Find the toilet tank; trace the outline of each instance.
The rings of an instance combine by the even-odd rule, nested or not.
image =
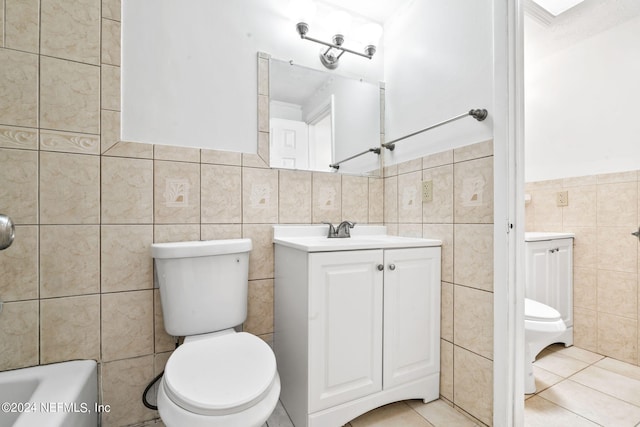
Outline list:
[[[218,331],[234,327],[244,322],[247,315],[248,272],[249,254],[252,247],[251,239],[231,239],[227,240],[196,241],[152,244],[152,255],[155,260],[155,270],[157,285],[160,291],[164,323],[167,333],[174,336],[187,336]]]

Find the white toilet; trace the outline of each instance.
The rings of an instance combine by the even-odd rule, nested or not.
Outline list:
[[[223,240],[152,244],[152,254],[155,260],[157,280],[160,290],[165,330],[172,336],[185,336],[184,343],[175,350],[168,361],[158,390],[157,403],[159,414],[167,427],[262,426],[276,407],[280,392],[280,382],[275,357],[269,345],[256,336],[243,332],[236,333],[233,328],[243,323],[247,315],[248,271],[249,253],[252,247],[250,239]]]
[[[543,349],[557,341],[567,329],[560,313],[552,307],[531,299],[525,298],[525,359],[524,364],[525,378],[524,382],[526,394],[535,393],[536,388],[533,372],[533,363],[536,357]]]

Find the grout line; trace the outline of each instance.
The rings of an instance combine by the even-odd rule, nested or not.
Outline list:
[[[41,79],[41,27],[42,15],[41,10],[42,6],[40,0],[38,3],[38,30],[37,75],[36,88],[37,110],[36,125],[38,129],[37,133],[38,167],[37,185],[38,197],[38,210],[37,219],[38,225],[37,229],[36,246],[37,271],[38,293],[37,291],[38,303],[37,313],[38,325],[37,333],[38,339],[38,365],[42,364],[42,347],[41,343],[42,337],[41,331],[42,327],[41,304],[41,291],[42,283],[40,251],[41,241],[41,221],[42,223],[41,213],[42,207],[41,202],[41,159],[42,153],[40,149],[40,144],[41,132],[40,128],[41,102],[41,95],[40,91]],[[4,17],[6,22],[6,0],[4,2],[5,12]],[[6,23],[3,30],[6,32]]]
[[[593,423],[597,425],[598,426],[603,427],[605,427],[595,421],[569,409],[545,398],[537,394],[531,397],[538,397],[557,407],[561,408],[585,420]],[[526,407],[525,409],[525,420],[526,418]]]
[[[103,276],[102,265],[102,240],[103,222],[102,207],[103,203],[102,196],[103,189],[102,168],[103,161],[102,150],[102,140],[103,128],[101,107],[102,102],[102,26],[100,20],[99,33],[99,43],[98,62],[99,66],[98,99],[98,106],[99,110],[98,123],[99,134],[98,139],[98,154],[100,158],[99,168],[100,184],[100,200],[99,250],[99,319],[99,361],[101,365],[98,372],[99,376],[98,381],[99,386],[98,395],[98,403],[103,404],[103,349],[103,297],[102,280]],[[102,412],[97,416],[100,424],[102,421]],[[100,17],[102,17],[102,2],[100,2]]]

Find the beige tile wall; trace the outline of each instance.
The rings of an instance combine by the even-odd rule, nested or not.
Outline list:
[[[493,345],[493,141],[481,143],[439,153],[385,168],[384,183],[384,219],[391,233],[412,237],[436,238],[443,241],[442,253],[441,352],[441,396],[483,423],[492,425]],[[433,180],[433,202],[422,202],[420,183],[424,180]]]
[[[527,183],[526,192],[531,195],[531,202],[525,206],[527,231],[562,231],[575,233],[574,247],[574,345],[633,364],[640,364],[638,352],[639,341],[638,315],[640,246],[637,238],[631,236],[631,232],[637,231],[640,224],[640,170],[620,173],[596,175]],[[568,191],[569,205],[565,207],[556,207],[556,195],[557,191]]]
[[[15,245],[0,253],[0,298],[6,303],[0,316],[0,371],[85,357],[100,362],[101,400],[113,409],[103,416],[103,426],[126,426],[159,417],[140,403],[141,392],[150,380],[162,370],[175,341],[164,332],[159,293],[153,286],[153,266],[149,248],[152,242],[249,237],[255,245],[251,255],[248,313],[245,329],[270,341],[273,331],[273,271],[272,224],[351,220],[361,223],[383,223],[383,179],[270,169],[261,158],[268,158],[268,108],[262,105],[259,155],[142,144],[119,141],[120,0],[81,0],[70,9],[64,0],[0,0],[4,38],[0,42],[0,176],[0,212],[11,215],[17,225]],[[268,60],[260,58],[260,100],[268,99]]]

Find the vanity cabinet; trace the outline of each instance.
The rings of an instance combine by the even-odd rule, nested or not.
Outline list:
[[[526,263],[525,297],[529,298],[553,307],[560,313],[567,327],[567,331],[558,341],[568,346],[573,344],[573,237],[562,238],[563,234],[550,234],[547,240],[540,240],[545,236],[538,236],[534,239],[528,237],[525,233]],[[535,235],[540,233],[531,233]]]
[[[312,426],[319,427],[341,426],[362,413],[391,402],[412,398],[427,401],[437,399],[439,395],[440,293],[440,247],[422,247],[314,252],[309,252],[275,244],[275,313],[274,346],[282,385],[281,400],[296,427]]]

